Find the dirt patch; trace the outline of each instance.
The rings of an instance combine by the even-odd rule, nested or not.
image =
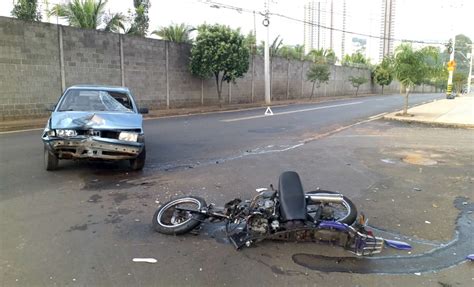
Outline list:
[[[435,165],[438,163],[437,161],[430,158],[425,155],[418,153],[410,153],[405,156],[402,159],[405,163],[428,166]]]

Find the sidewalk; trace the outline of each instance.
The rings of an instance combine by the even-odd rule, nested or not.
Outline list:
[[[403,111],[388,114],[384,116],[385,119],[409,122],[423,123],[432,125],[452,127],[474,128],[474,94],[470,94],[470,95],[458,97],[454,99],[444,99],[421,105],[408,109],[408,114],[411,116],[402,116],[398,115]]]

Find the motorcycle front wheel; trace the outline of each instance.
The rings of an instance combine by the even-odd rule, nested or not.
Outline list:
[[[348,225],[352,225],[356,221],[357,217],[357,211],[356,207],[350,199],[343,195],[343,200],[341,204],[331,203],[327,203],[325,207],[330,209],[332,213],[332,220],[347,224]],[[324,191],[313,191],[306,193],[308,195],[321,193],[325,193],[338,194],[337,192],[328,191]],[[308,214],[311,214],[310,210],[313,210],[312,206],[320,205],[322,203],[312,203],[310,202],[307,204]]]
[[[201,208],[206,206],[206,202],[202,198],[194,196],[184,196],[172,200],[159,207],[155,213],[152,220],[154,229],[160,233],[170,235],[178,235],[187,233],[200,225],[201,221],[205,219],[205,215],[204,214],[181,210],[178,209],[178,207],[195,210],[200,210]]]

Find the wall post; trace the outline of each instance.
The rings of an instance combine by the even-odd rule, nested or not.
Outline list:
[[[58,25],[58,33],[59,49],[60,67],[61,87],[61,93],[63,93],[64,92],[66,88],[65,79],[64,57],[63,42],[63,37],[62,26],[60,25]]]
[[[120,60],[121,80],[121,86],[125,86],[125,79],[124,62],[123,44],[123,35],[119,34],[119,42]]]
[[[170,107],[170,98],[169,79],[169,42],[167,41],[165,41],[165,49],[166,63],[165,68],[166,74],[166,106],[168,110]]]

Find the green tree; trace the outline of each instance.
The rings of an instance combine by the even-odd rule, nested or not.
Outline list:
[[[41,19],[41,14],[38,10],[37,0],[18,0],[13,9],[11,12],[11,15],[21,20],[30,21],[40,21]]]
[[[458,94],[459,93],[460,93],[463,87],[467,82],[467,75],[463,73],[457,72],[456,71],[453,75],[453,82],[454,88]]]
[[[132,23],[130,27],[126,33],[132,35],[141,36],[143,37],[147,35],[149,26],[149,19],[148,12],[151,5],[149,0],[133,0],[134,8],[135,10],[132,14],[129,10],[130,19]]]
[[[393,69],[392,58],[388,57],[385,57],[380,64],[375,67],[373,74],[374,81],[382,87],[382,96],[384,92],[384,86],[386,86],[390,85],[393,80]]]
[[[252,55],[254,55],[257,53],[257,49],[255,32],[251,30],[247,35],[244,42],[246,47],[247,47]]]
[[[363,55],[362,53],[358,52],[348,55],[346,54],[341,61],[342,65],[346,66],[363,67],[370,66],[370,60]]]
[[[312,86],[311,94],[310,98],[312,100],[315,86],[316,85],[318,89],[322,83],[327,83],[329,80],[330,72],[328,64],[322,63],[313,63],[310,67],[307,73],[307,79],[313,83]]]
[[[292,45],[285,45],[280,48],[277,55],[287,59],[301,60],[304,56],[304,46],[300,45],[290,46]]]
[[[467,76],[469,72],[470,62],[470,58],[467,57],[468,54],[471,53],[471,46],[472,42],[470,38],[462,34],[460,34],[455,36],[455,54],[454,59],[456,63],[456,71],[460,73],[466,74],[466,76]],[[446,60],[450,59],[449,58],[449,54],[447,58]]]
[[[105,24],[105,29],[108,31],[118,31],[123,25],[124,16],[120,14],[113,14],[106,17],[104,12],[107,1],[97,0],[72,0],[71,2],[64,4],[55,4],[50,11],[48,11],[49,16],[54,15],[67,20],[71,26],[76,27],[90,29],[98,29],[101,25]]]
[[[214,76],[216,83],[217,92],[220,105],[222,106],[222,84],[224,81],[228,83],[233,82],[238,78],[243,76],[248,70],[249,66],[249,50],[245,43],[245,37],[241,35],[239,30],[234,30],[227,26],[216,24],[214,25],[202,25],[198,27],[198,34],[191,49],[190,68],[192,74],[202,77],[207,77]]]
[[[356,77],[350,76],[348,80],[355,89],[356,87],[356,92],[355,96],[359,95],[358,94],[358,91],[361,85],[362,85],[368,82],[369,81],[366,77],[362,76],[358,76]]]
[[[324,49],[320,48],[322,49],[314,49],[309,52],[306,56],[306,58],[314,62],[314,63],[329,64],[334,64],[337,60],[335,53],[332,49]]]
[[[118,33],[122,30],[123,31],[125,31],[125,24],[127,21],[127,17],[120,13],[116,13],[114,14],[108,14],[104,16],[104,20],[106,27],[105,25],[104,31],[109,32],[113,32]]]
[[[151,33],[160,37],[164,40],[180,43],[191,43],[190,34],[191,32],[195,30],[194,28],[190,26],[183,23],[181,24],[173,24],[165,27],[161,27],[157,30],[156,30]]]
[[[402,44],[396,48],[395,52],[394,61],[394,68],[395,76],[400,83],[405,87],[405,102],[404,106],[403,115],[407,115],[409,91],[416,84],[420,84],[423,80],[425,75],[424,56],[419,50],[415,51],[410,44]]]

